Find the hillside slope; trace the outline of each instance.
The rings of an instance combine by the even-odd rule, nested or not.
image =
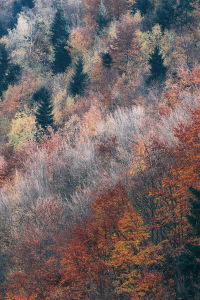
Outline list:
[[[58,0],[16,0],[12,1],[0,1],[0,236],[0,294],[2,300],[79,300],[122,300],[198,300],[200,296],[199,280],[200,276],[200,138],[200,5],[198,0]]]

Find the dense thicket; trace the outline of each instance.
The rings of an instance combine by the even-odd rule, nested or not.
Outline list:
[[[200,8],[199,1],[129,0],[90,0],[78,1],[56,0],[14,1],[0,1],[0,97],[0,197],[0,299],[5,300],[109,300],[129,299],[136,300],[200,300],[199,282],[200,270],[200,179],[200,141],[199,137],[200,119],[200,47],[199,40]]]

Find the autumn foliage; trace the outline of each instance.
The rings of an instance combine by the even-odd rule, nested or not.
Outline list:
[[[13,1],[0,1],[0,32],[2,48],[1,65],[6,70],[1,75],[0,89],[2,93],[0,107],[0,299],[7,300],[200,300],[199,213],[200,167],[200,82],[199,29],[200,9],[198,1],[79,0],[73,1]]]

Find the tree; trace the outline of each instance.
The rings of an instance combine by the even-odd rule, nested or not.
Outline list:
[[[123,295],[130,294],[131,297],[126,299],[140,299],[140,296],[149,297],[143,299],[162,299],[162,297],[156,298],[156,294],[160,293],[161,274],[159,274],[154,266],[163,258],[158,254],[161,249],[159,245],[157,246],[149,243],[149,239],[150,235],[144,222],[143,219],[131,205],[125,212],[123,217],[118,221],[118,234],[115,233],[113,239],[115,242],[112,253],[110,264],[114,269],[116,278],[115,279],[114,286],[116,286],[116,294]]]
[[[64,48],[60,47],[62,48],[57,48],[55,52],[54,61],[52,66],[52,70],[54,74],[56,74],[63,73],[71,63],[71,58],[68,50],[63,47]]]
[[[14,29],[17,24],[18,18],[18,16],[22,10],[23,7],[21,2],[16,0],[13,2],[12,9],[12,15],[9,27],[10,29]]]
[[[17,113],[11,123],[11,127],[10,131],[8,135],[9,145],[13,146],[16,149],[20,149],[29,141],[27,140],[32,140],[36,132],[35,123],[35,117],[25,112],[21,112],[23,113]]]
[[[102,53],[101,57],[103,66],[107,68],[111,68],[112,60],[112,55],[111,57],[110,53],[106,52],[107,53]]]
[[[153,10],[153,4],[151,0],[138,0],[134,1],[134,2],[132,6],[132,10],[134,14],[137,10],[139,10],[142,16]]]
[[[31,9],[34,8],[35,4],[35,1],[33,0],[22,0],[21,4],[22,2],[22,6],[26,7]]]
[[[117,298],[113,294],[113,290],[112,283],[113,273],[108,261],[113,247],[114,233],[118,236],[117,227],[117,223],[120,218],[121,217],[129,199],[123,187],[119,184],[112,189],[101,194],[93,197],[92,212],[87,221],[79,225],[62,256],[61,267],[61,271],[63,275],[62,282],[68,294],[65,295],[65,299],[99,299],[104,300]],[[86,294],[88,297],[84,297]]]
[[[103,32],[107,25],[108,25],[109,21],[107,10],[105,5],[103,1],[101,0],[99,7],[99,10],[96,18],[96,22],[98,26],[97,28],[97,32],[99,35]]]
[[[147,81],[150,82],[153,80],[164,80],[166,75],[167,69],[166,65],[165,67],[164,64],[164,60],[161,54],[160,53],[159,49],[156,45],[154,52],[151,56],[149,60],[151,74]]]
[[[194,2],[196,1],[192,0],[180,0],[179,3],[179,4],[176,9],[176,15],[175,13],[176,19],[176,23],[182,27],[182,26],[187,25],[193,21],[192,15],[191,14],[194,9],[195,11]]]
[[[16,83],[17,81],[18,76],[21,74],[21,67],[19,65],[15,64],[10,64],[9,67],[9,71],[7,75],[7,82],[8,84],[12,84],[12,85]]]
[[[80,96],[84,95],[84,94],[88,80],[88,75],[83,70],[84,66],[83,59],[82,57],[79,57],[77,62],[75,66],[75,71],[72,77],[71,81],[69,85],[69,93],[73,96],[75,96],[80,95]]]
[[[100,13],[102,17],[103,15],[105,18],[107,13],[108,22],[112,20],[119,20],[121,16],[130,10],[130,4],[131,0],[85,0],[83,2],[86,20],[87,20],[87,23],[94,25],[98,24],[97,21],[99,13]],[[103,5],[100,5],[102,1]],[[106,9],[106,13],[105,15],[105,11]]]
[[[0,44],[0,71],[1,69],[0,77],[0,81],[1,83],[4,79],[4,78],[6,75],[7,69],[8,71],[9,61],[8,54],[4,44]]]
[[[51,29],[52,33],[52,43],[55,48],[65,45],[65,44],[69,37],[69,33],[67,24],[66,20],[64,16],[64,13],[62,9],[58,9],[56,12],[52,25]]]
[[[69,50],[66,48],[69,37],[69,33],[67,23],[65,19],[63,11],[60,9],[58,9],[55,15],[51,30],[52,34],[52,42],[54,50],[54,60],[52,66],[52,70],[54,74],[63,73],[71,63],[71,58]]]
[[[140,18],[134,17],[129,14],[125,14],[116,25],[116,34],[111,38],[110,42],[109,53],[111,54],[114,64],[114,68],[118,69],[120,73],[127,73],[130,63],[137,69],[141,64],[141,60],[143,59],[143,55],[141,53],[139,34],[140,31],[139,26]]]
[[[178,269],[180,273],[184,277],[183,284],[184,288],[181,290],[182,294],[181,296],[185,299],[199,299],[200,291],[198,285],[200,278],[200,246],[199,242],[200,236],[200,191],[190,187],[190,190],[196,199],[190,199],[191,208],[190,210],[191,214],[187,216],[188,221],[191,226],[193,233],[192,240],[188,243],[186,243],[185,247],[185,251],[181,253],[178,259]]]
[[[0,19],[0,38],[2,38],[7,32],[4,25]]]
[[[21,73],[21,69],[19,65],[10,63],[9,55],[8,54],[6,48],[4,44],[0,44],[0,98],[1,98],[4,91],[7,90],[7,89],[10,83],[12,85],[18,81],[20,73]]]
[[[47,133],[49,127],[54,127],[53,112],[53,106],[51,102],[51,95],[48,89],[44,87],[41,87],[40,89],[35,92],[33,96],[33,100],[38,104],[38,108],[36,114],[35,113],[36,118],[36,122],[37,126],[38,129],[43,131],[43,133]]]
[[[169,29],[174,22],[175,18],[175,14],[174,1],[172,0],[163,0],[160,5],[157,9],[156,11],[156,15],[155,22],[159,24],[161,26],[162,30],[167,29]]]

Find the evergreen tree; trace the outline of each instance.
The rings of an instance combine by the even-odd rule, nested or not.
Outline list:
[[[11,64],[10,62],[9,66],[8,71],[6,78],[7,83],[11,85],[12,85],[18,82],[18,80],[21,74],[21,67],[17,64]]]
[[[191,214],[187,217],[188,221],[191,226],[193,230],[192,242],[185,244],[185,251],[181,253],[178,259],[178,264],[177,266],[180,273],[184,278],[184,288],[181,295],[182,299],[197,299],[198,296],[200,296],[200,288],[197,286],[200,281],[200,246],[199,242],[200,238],[200,191],[193,188],[189,188],[196,199],[190,199],[191,207]]]
[[[21,2],[23,7],[26,7],[31,9],[34,8],[35,5],[35,1],[33,0],[22,0]]]
[[[0,21],[0,38],[2,38],[7,32],[4,25],[3,24],[1,20]]]
[[[18,15],[19,15],[23,8],[22,3],[19,1],[15,0],[13,3],[12,8],[12,15],[9,27],[10,29],[14,29],[16,27],[18,19]]]
[[[110,68],[112,63],[112,56],[108,53],[102,53],[101,57],[103,66],[107,68]]]
[[[54,60],[52,66],[52,70],[54,74],[64,73],[69,65],[71,64],[71,58],[69,50],[64,48],[65,47],[59,47],[61,48],[57,48],[53,51],[55,51],[54,56]]]
[[[21,73],[21,69],[19,65],[13,64],[11,64],[9,58],[6,48],[4,44],[0,44],[0,98],[1,98],[4,91],[8,88],[9,84],[15,84],[18,80]]]
[[[9,63],[9,59],[7,51],[5,45],[1,43],[0,46],[0,81],[4,80],[5,77],[8,69]]]
[[[67,40],[69,39],[69,34],[68,27],[69,27],[64,16],[64,13],[62,9],[58,9],[55,15],[54,20],[52,24],[51,30],[52,32],[52,43],[54,47],[57,47],[65,45]]]
[[[107,10],[102,0],[101,1],[101,2],[99,6],[99,10],[96,18],[96,22],[98,26],[97,27],[97,33],[100,34],[103,32],[107,25],[108,25],[109,21]]]
[[[157,8],[156,12],[156,16],[155,21],[157,23],[161,26],[162,30],[170,28],[173,23],[174,25],[175,19],[175,15],[174,0],[163,0],[162,2],[161,0],[161,5]]]
[[[60,9],[58,9],[55,15],[51,30],[52,32],[52,42],[54,50],[54,60],[52,66],[52,70],[54,74],[63,73],[71,63],[71,58],[70,53],[68,49],[66,49],[67,45],[67,42],[69,38],[69,33],[67,24],[64,15],[63,11]]]
[[[136,0],[132,6],[132,10],[134,14],[137,10],[139,10],[142,16],[153,10],[153,4],[151,0]]]
[[[85,90],[88,80],[88,75],[83,70],[84,66],[83,59],[80,57],[77,62],[75,66],[75,71],[72,77],[72,79],[69,85],[69,91],[70,95],[74,96],[79,95],[81,96],[84,95]]]
[[[0,44],[0,99],[2,96],[3,92],[7,89],[7,85],[6,76],[8,69],[9,65],[9,61],[8,54],[7,52],[4,44]]]
[[[176,10],[176,21],[177,25],[181,26],[181,27],[190,23],[193,21],[193,16],[192,18],[191,13],[194,9],[195,11],[194,2],[196,1],[192,0],[180,0]]]
[[[150,82],[154,80],[164,80],[166,75],[167,69],[166,65],[165,67],[164,64],[164,60],[162,56],[159,51],[159,48],[157,47],[156,46],[153,54],[152,54],[150,59],[149,60],[151,74],[148,80],[148,82]]]
[[[33,100],[37,103],[38,108],[35,115],[36,117],[36,121],[37,127],[40,133],[47,133],[49,127],[54,127],[53,112],[53,106],[51,102],[51,95],[48,89],[44,87],[41,87],[40,89],[35,92],[33,96]]]

